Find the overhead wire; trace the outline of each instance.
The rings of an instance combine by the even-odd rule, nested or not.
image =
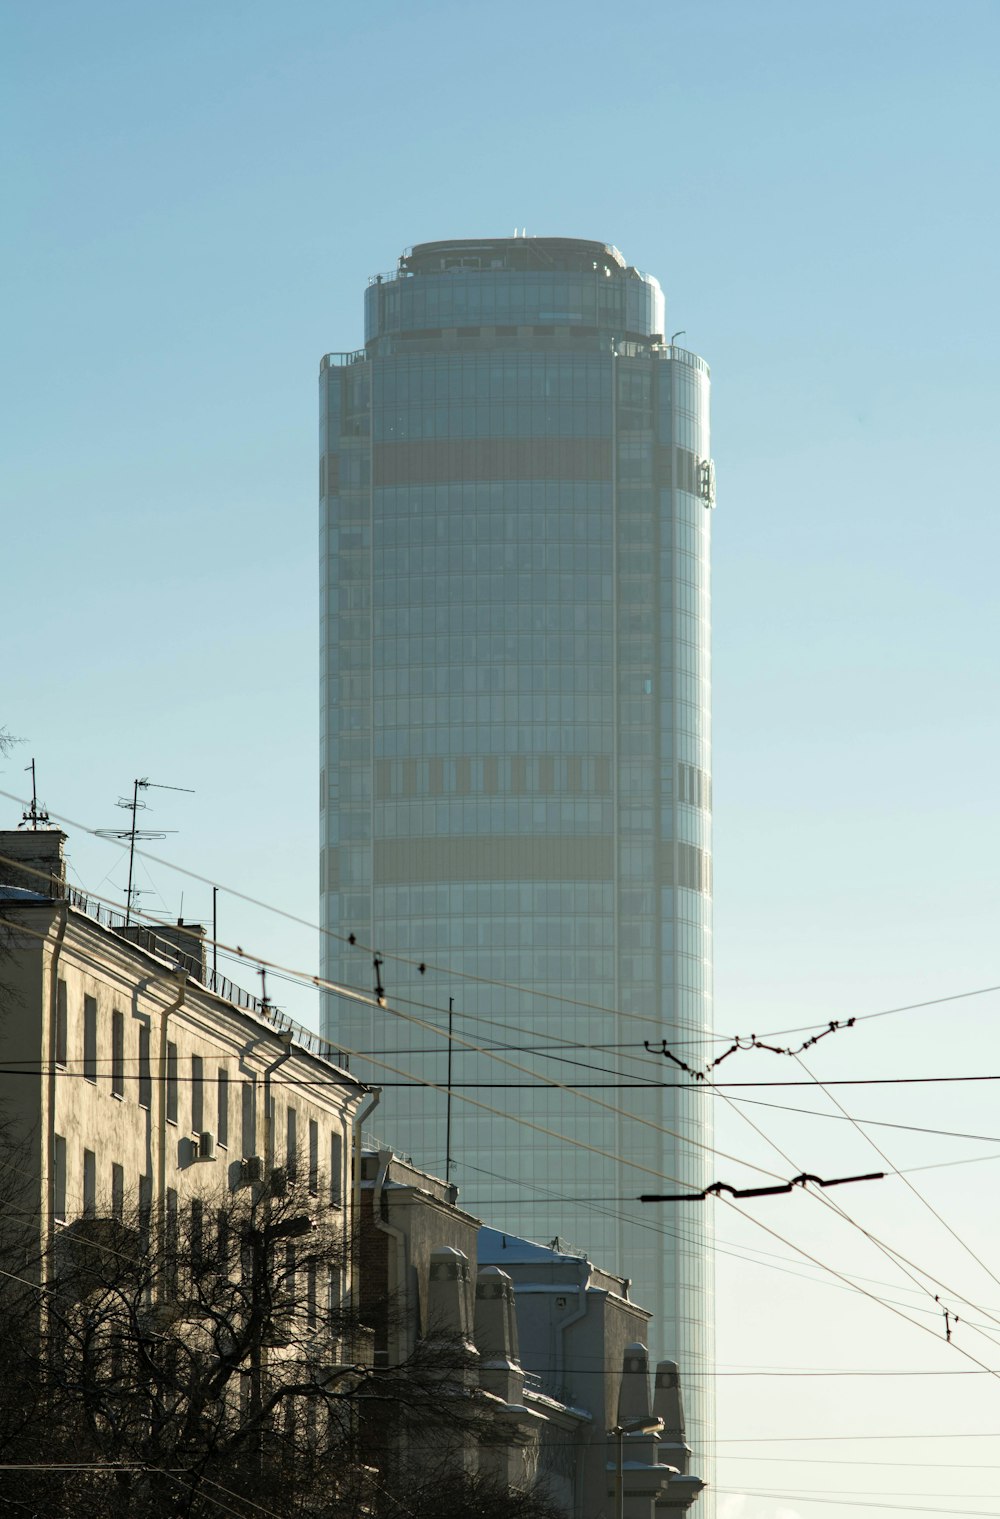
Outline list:
[[[341,934],[265,901],[144,850],[136,849],[136,856],[182,875],[328,938],[371,954],[378,953],[386,960],[416,969],[420,966],[440,974],[518,992],[526,996],[546,999],[620,1017],[629,1017],[647,1023],[661,1021],[654,1015],[645,1015],[536,988],[529,988],[501,979],[480,976],[453,966],[447,966],[390,951],[382,951],[350,934]],[[853,1016],[856,1022],[884,1017],[999,991],[999,984]],[[50,810],[51,818],[95,837],[101,837],[97,829],[64,815]],[[809,1031],[824,1026],[824,1019],[813,1023],[792,1028],[767,1031],[760,1037],[777,1037]],[[29,804],[27,799],[0,788],[0,795],[24,807]],[[727,1036],[707,1034],[689,1043],[723,1042]],[[23,868],[21,862],[12,862]]]
[[[582,1141],[573,1139],[569,1136],[561,1135],[545,1126],[534,1124],[527,1120],[521,1115],[513,1115],[501,1111],[468,1096],[461,1092],[456,1094],[460,1099],[480,1108],[493,1113],[497,1116],[518,1122],[527,1127],[561,1140],[594,1153],[601,1154],[604,1158],[611,1159],[616,1163],[630,1165],[651,1175],[663,1175],[647,1167],[641,1166],[629,1157],[612,1154],[597,1147],[589,1145]],[[440,1031],[430,1025],[426,1024],[423,1020],[415,1020],[412,1015],[402,1013],[400,1009],[395,1008],[388,1004],[386,998],[379,1002],[351,989],[331,983],[325,983],[329,989],[339,995],[347,996],[354,1000],[366,1003],[370,1006],[382,1006],[386,1010],[407,1018],[420,1024],[436,1033]],[[383,1069],[391,1070],[396,1074],[401,1075],[412,1081],[415,1081],[429,1089],[441,1092],[445,1090],[440,1084],[425,1080],[421,1080],[412,1073],[400,1069],[383,1060],[372,1060]],[[497,1058],[494,1052],[486,1046],[478,1046],[470,1041],[462,1041],[460,1036],[452,1036],[457,1038],[467,1050],[482,1054],[486,1054],[492,1058]],[[579,1089],[564,1083],[553,1082],[545,1084],[565,1091],[571,1095],[580,1095]],[[615,1112],[626,1117],[634,1116],[627,1113],[611,1104],[600,1103],[599,1099],[590,1099],[611,1112]],[[526,1070],[526,1073],[535,1076],[537,1081],[537,1073],[531,1072],[528,1068],[520,1067],[517,1063],[503,1060],[500,1062],[516,1069]],[[881,1300],[859,1288],[847,1278],[842,1278],[852,1289],[862,1291],[866,1296],[873,1297],[876,1302]],[[679,1137],[672,1131],[664,1129],[661,1125],[651,1124],[652,1127],[657,1128],[673,1137]],[[322,978],[311,977],[313,984],[318,985],[324,984]],[[773,1175],[761,1167],[754,1166],[751,1168],[760,1171],[764,1174]],[[831,1270],[832,1268],[825,1267],[825,1263],[812,1261],[823,1269]],[[781,1241],[790,1245],[790,1247],[798,1251],[798,1247],[787,1241]],[[904,1011],[903,1007],[885,1011]],[[673,1177],[662,1177],[667,1180],[676,1181]],[[813,1260],[806,1252],[798,1252],[805,1254],[807,1259]],[[976,1362],[985,1370],[990,1370],[978,1362]],[[755,1083],[736,1084],[739,1085],[755,1085]],[[918,1325],[921,1329],[928,1326]],[[975,995],[975,993],[957,995]],[[912,1319],[908,1322],[917,1322]],[[950,999],[938,999],[942,1000],[952,1000]],[[972,1356],[968,1358],[975,1360]],[[288,969],[286,966],[281,969]],[[782,1238],[776,1235],[775,1238]],[[713,1147],[703,1147],[709,1149]]]
[[[739,1488],[716,1486],[713,1491],[727,1495],[735,1495],[753,1498],[786,1500],[846,1507],[858,1507],[856,1499],[815,1496],[783,1490],[779,1491],[758,1491],[743,1487]],[[973,1519],[1000,1519],[1000,1510],[993,1511],[960,1509],[953,1506],[942,1508],[920,1505],[889,1503],[873,1500],[865,1500],[866,1507],[899,1512],[918,1513],[948,1516],[969,1516]]]
[[[513,1115],[507,1112],[503,1112],[467,1096],[461,1092],[456,1094],[459,1098],[494,1114],[523,1124],[528,1127],[582,1148],[587,1149],[592,1153],[599,1153],[605,1158],[613,1160],[616,1164],[627,1164],[643,1171],[647,1174],[660,1176],[666,1180],[676,1182],[676,1178],[668,1177],[647,1167],[641,1166],[630,1158],[613,1154],[598,1147],[590,1146],[583,1141],[573,1139],[569,1136],[559,1135],[557,1131],[551,1130],[544,1126],[533,1124],[521,1115]],[[415,1081],[431,1090],[444,1091],[440,1084],[418,1078],[411,1072],[406,1072],[381,1060],[372,1061],[382,1068],[392,1070],[398,1074],[405,1076],[408,1081]],[[493,1052],[486,1047],[477,1046],[470,1041],[461,1040],[461,1036],[453,1036],[468,1049],[478,1053],[485,1053],[497,1058]],[[395,1012],[400,1016],[409,1018],[436,1033],[438,1030],[423,1020],[414,1020],[411,1015],[403,1014],[397,1009],[387,1005],[384,1010]],[[347,993],[355,1000],[363,1002],[371,1006],[382,1006],[360,992],[351,991]],[[578,1094],[578,1089],[563,1083],[550,1083],[574,1096]],[[599,1099],[590,1099],[611,1111],[621,1114],[623,1110],[619,1109],[614,1105],[601,1103]],[[667,1130],[662,1126],[654,1124],[647,1120],[654,1127],[660,1129],[673,1137],[679,1137],[673,1131]],[[768,1172],[762,1167],[752,1166],[751,1168],[773,1177],[776,1173]],[[345,989],[331,985],[330,989],[345,995]],[[521,1069],[516,1063],[502,1060],[501,1063]],[[981,1311],[977,1305],[973,1305],[977,1312]],[[625,1113],[623,1116],[632,1116]],[[735,1159],[727,1156],[726,1158]]]
[[[1000,1329],[1000,1317],[960,1294],[925,1269],[915,1264],[855,1220],[839,1200],[807,1189],[816,1198],[869,1240],[891,1264],[911,1281],[917,1289],[930,1298],[935,1297],[928,1287],[912,1273],[916,1272],[987,1319]],[[747,1123],[776,1153],[790,1165],[795,1166],[796,1162],[745,1113],[740,1110],[726,1093],[721,1093],[723,1098],[743,1121]],[[991,1343],[1000,1346],[1000,1342],[978,1325],[972,1326]],[[892,1165],[873,1142],[869,1141],[887,1164]],[[797,1055],[798,1063],[805,1069],[801,1056]]]
[[[499,1109],[469,1096],[463,1091],[452,1091],[457,1098],[507,1120],[520,1123],[539,1132],[651,1175],[682,1186],[679,1179],[643,1165],[629,1157],[623,1157],[532,1122],[523,1116]],[[314,984],[376,1010],[389,1013],[436,1033],[437,1027],[397,1008],[384,997],[380,999],[352,988],[347,988],[319,977],[313,977]],[[645,1117],[630,1113],[616,1104],[607,1103],[565,1083],[544,1082],[545,1088],[562,1090],[573,1096],[582,1095],[584,1099],[616,1116],[629,1118],[671,1138],[683,1138],[676,1131]],[[503,1065],[535,1077],[532,1086],[538,1085],[537,1076],[531,1069],[453,1033],[450,1038],[470,1052],[488,1055]],[[446,1093],[450,1089],[370,1055],[368,1063],[392,1072],[428,1089]],[[691,1144],[738,1164],[746,1164],[740,1158],[716,1151],[702,1141],[691,1139]],[[342,1045],[339,1053],[356,1057],[357,1051]],[[751,1168],[773,1178],[776,1174],[751,1164]]]
[[[904,1173],[899,1173],[904,1184],[959,1245],[991,1279],[1000,1288],[1000,1279],[972,1248],[953,1228],[923,1195]],[[856,1122],[833,1094],[826,1091],[824,1084],[807,1068],[799,1053],[795,1057],[800,1066],[816,1083],[845,1118],[849,1119],[865,1140],[888,1165],[894,1164],[871,1136]]]
[[[655,1221],[648,1215],[634,1217],[595,1204],[602,1201],[628,1201],[632,1199],[619,1197],[602,1199],[573,1199],[580,1205],[600,1216],[628,1223],[630,1227],[641,1229],[686,1243],[694,1244],[711,1252],[795,1276],[802,1280],[834,1290],[851,1292],[862,1290],[854,1285],[807,1275],[793,1265],[776,1263],[790,1261],[794,1258],[743,1244],[741,1249],[735,1241],[719,1241],[717,1235],[708,1240]],[[562,1195],[537,1183],[530,1183],[467,1164],[465,1168],[545,1194],[539,1199],[512,1199],[519,1207],[534,1201],[550,1206],[552,1201],[560,1199]],[[896,1290],[916,1290],[922,1299],[928,1296],[926,1285],[922,1282],[912,1289],[902,1288],[898,1285],[854,1274],[859,1280]],[[926,1308],[917,1304],[895,1302],[895,1306],[938,1318],[940,1313],[936,1307]],[[486,1206],[495,1206],[504,1200],[490,1197]],[[757,1255],[772,1256],[772,1259],[758,1260]],[[974,1321],[966,1321],[968,1327],[972,1327]]]
[[[746,1213],[731,1200],[723,1198],[723,1202],[740,1216],[824,1270],[829,1272],[840,1280],[847,1283],[872,1301],[887,1309],[891,1313],[932,1336],[940,1343],[940,1334],[929,1325],[919,1322],[875,1294],[869,1292],[841,1272],[814,1257],[807,1251],[768,1226],[759,1216]],[[993,1370],[955,1340],[947,1342],[951,1348],[991,1375],[1000,1377],[1000,1372]]]

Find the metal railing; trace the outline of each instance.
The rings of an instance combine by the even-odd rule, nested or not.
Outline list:
[[[344,367],[354,364],[364,362],[367,356],[366,350],[362,348],[357,350],[342,352],[331,352],[324,355],[321,361],[321,371],[331,367]]]
[[[343,1069],[348,1069],[348,1056],[314,1031],[299,1023],[269,1001],[256,996],[217,971],[205,967],[200,944],[198,953],[186,953],[174,940],[157,933],[155,926],[126,922],[125,915],[89,897],[77,888],[66,886],[66,897],[71,906],[132,944],[173,963],[208,991],[234,1006],[265,1021],[278,1032],[291,1034],[295,1044],[309,1053]]]

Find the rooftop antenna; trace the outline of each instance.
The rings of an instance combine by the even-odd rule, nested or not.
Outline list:
[[[30,770],[32,777],[32,800],[29,808],[23,812],[20,827],[36,831],[50,826],[50,818],[44,806],[39,804],[37,795],[36,772],[36,763],[33,757],[29,766],[25,767],[26,771]]]
[[[119,798],[116,806],[131,813],[131,824],[129,828],[113,828],[97,830],[98,836],[112,839],[129,840],[129,867],[126,903],[125,926],[129,926],[134,899],[139,893],[133,886],[135,848],[137,839],[144,841],[164,838],[175,830],[141,829],[137,827],[137,815],[140,810],[146,810],[147,804],[139,799],[139,789],[163,789],[194,794],[193,789],[153,782],[146,778],[136,778],[134,782],[132,799]]]

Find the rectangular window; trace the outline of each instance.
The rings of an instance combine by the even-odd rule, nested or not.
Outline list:
[[[111,1197],[112,1217],[118,1222],[122,1222],[124,1211],[124,1169],[120,1164],[112,1163]]]
[[[204,1205],[201,1199],[192,1199],[190,1207],[190,1249],[192,1269],[196,1271],[202,1267],[204,1259]]]
[[[204,1128],[204,1065],[202,1057],[194,1054],[191,1061],[191,1127],[194,1132],[200,1135]]]
[[[53,1138],[52,1164],[53,1172],[53,1213],[56,1221],[64,1222],[66,1218],[67,1183],[66,1158],[66,1139],[57,1133]]]
[[[319,1156],[318,1123],[314,1120],[309,1120],[309,1190],[312,1195],[317,1195],[319,1187]]]
[[[228,1073],[224,1068],[219,1068],[217,1074],[217,1143],[224,1148],[228,1147],[229,1135],[229,1080]]]
[[[221,1208],[217,1211],[216,1220],[216,1244],[219,1269],[223,1274],[228,1275],[228,1267],[230,1248],[230,1215],[226,1208]]]
[[[83,1217],[92,1219],[96,1214],[96,1156],[94,1151],[84,1148],[83,1155]]]
[[[343,1196],[343,1186],[342,1182],[343,1170],[343,1154],[342,1135],[337,1132],[332,1132],[330,1146],[330,1202],[332,1206],[338,1207],[342,1206]]]
[[[176,1124],[178,1119],[178,1053],[176,1044],[168,1040],[166,1054],[166,1115],[167,1121]]]
[[[297,1171],[297,1114],[295,1108],[289,1105],[286,1112],[286,1146],[285,1155],[286,1171],[289,1182],[295,1182]]]
[[[148,1254],[151,1242],[152,1194],[152,1179],[149,1175],[141,1174],[139,1180],[139,1221],[140,1249],[143,1254]]]
[[[165,1202],[164,1278],[167,1291],[176,1294],[177,1284],[178,1228],[178,1195],[176,1189],[167,1187]]]
[[[328,1264],[327,1271],[327,1305],[328,1327],[332,1333],[336,1334],[341,1310],[342,1291],[340,1269],[335,1264]]]
[[[112,1062],[111,1083],[112,1095],[119,1098],[124,1098],[124,1049],[125,1029],[124,1014],[119,1010],[112,1010]]]
[[[138,1099],[140,1106],[148,1109],[151,1105],[151,1087],[152,1089],[150,1058],[150,1030],[148,1024],[139,1024],[138,1085]]]
[[[250,1158],[256,1154],[255,1143],[255,1115],[254,1090],[252,1082],[244,1082],[242,1086],[241,1101],[242,1154],[244,1158]]]
[[[68,999],[67,984],[64,979],[59,979],[57,985],[55,1044],[55,1062],[61,1066],[66,1066],[68,1057]]]
[[[306,1266],[307,1310],[307,1321],[309,1330],[315,1330],[318,1322],[317,1305],[317,1266],[315,1260],[310,1260]]]
[[[97,1003],[93,997],[85,996],[84,1003],[83,1058],[83,1076],[89,1081],[96,1084],[97,1080]]]

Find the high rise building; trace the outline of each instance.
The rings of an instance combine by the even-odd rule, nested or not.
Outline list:
[[[321,890],[325,977],[371,992],[376,948],[387,1008],[328,997],[324,1033],[352,1056],[352,1070],[386,1088],[378,1120],[385,1137],[460,1185],[464,1203],[519,1234],[565,1238],[633,1277],[632,1297],[652,1310],[691,1390],[689,1436],[698,1450],[710,1424],[712,1327],[711,1210],[644,1207],[638,1193],[707,1184],[712,1126],[707,1093],[643,1047],[666,1040],[693,1064],[706,1053],[711,1011],[710,700],[709,548],[713,483],[708,424],[709,369],[699,357],[666,341],[661,287],[604,243],[550,237],[422,243],[367,287],[364,349],[326,356],[321,364],[322,824]],[[454,1002],[449,1123],[448,1002]]]

